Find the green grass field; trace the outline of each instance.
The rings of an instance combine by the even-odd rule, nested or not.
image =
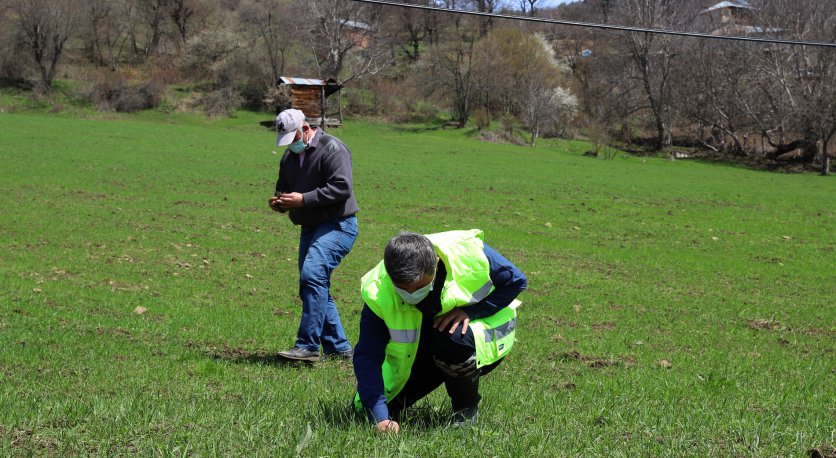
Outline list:
[[[827,177],[768,173],[711,164],[621,156],[608,162],[582,156],[583,142],[543,141],[536,149],[478,142],[469,131],[351,122],[335,132],[352,149],[360,234],[353,250],[333,276],[333,291],[351,341],[356,341],[360,308],[359,277],[380,259],[385,241],[400,230],[427,232],[481,227],[488,242],[527,273],[530,288],[522,295],[517,346],[501,367],[483,380],[479,425],[452,431],[443,424],[451,410],[442,388],[417,407],[415,420],[404,424],[401,435],[378,435],[346,409],[356,382],[349,362],[328,361],[309,368],[279,365],[274,355],[293,344],[299,315],[296,262],[298,229],[267,207],[282,153],[274,154],[275,134],[256,125],[270,115],[245,114],[223,121],[145,114],[107,119],[76,119],[64,115],[0,113],[0,455],[135,454],[169,456],[737,456],[799,456],[836,443],[836,183]]]

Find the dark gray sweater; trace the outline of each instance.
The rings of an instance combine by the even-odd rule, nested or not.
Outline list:
[[[358,210],[353,190],[352,164],[350,151],[340,140],[317,129],[313,139],[304,154],[304,159],[300,167],[300,156],[287,150],[281,160],[278,180],[276,184],[276,196],[285,191],[303,193],[304,207],[289,210],[289,215],[292,222],[298,225],[314,225],[330,219],[338,218],[355,214]]]

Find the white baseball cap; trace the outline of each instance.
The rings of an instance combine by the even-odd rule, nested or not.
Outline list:
[[[278,134],[277,139],[277,146],[285,146],[292,143],[298,130],[302,127],[302,125],[305,120],[305,115],[301,110],[295,109],[287,109],[278,114],[276,118],[276,125]]]

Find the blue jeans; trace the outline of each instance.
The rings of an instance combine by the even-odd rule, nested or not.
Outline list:
[[[331,273],[352,248],[358,233],[356,217],[352,216],[329,220],[319,224],[302,227],[299,248],[299,294],[303,304],[301,320],[297,336],[296,346],[311,351],[318,351],[322,344],[324,353],[345,352],[352,348],[346,336],[335,303],[329,292]]]

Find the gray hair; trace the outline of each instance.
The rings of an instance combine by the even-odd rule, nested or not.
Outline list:
[[[384,265],[393,283],[398,284],[403,284],[415,282],[429,274],[433,274],[437,264],[437,258],[431,241],[425,236],[410,232],[402,232],[389,240],[384,251]]]

